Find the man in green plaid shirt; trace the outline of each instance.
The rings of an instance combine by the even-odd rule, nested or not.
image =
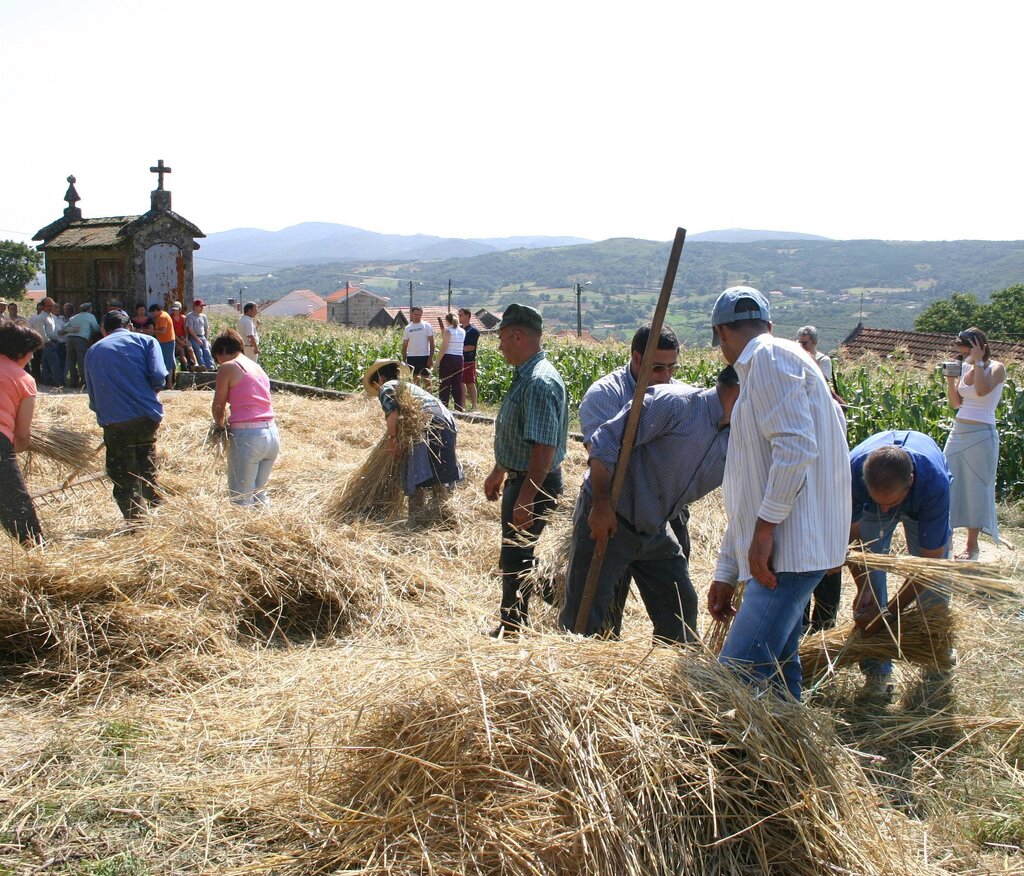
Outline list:
[[[503,402],[495,423],[495,466],[483,485],[487,500],[495,501],[501,496],[502,543],[499,562],[502,578],[502,597],[499,626],[490,633],[494,638],[518,632],[526,623],[531,586],[526,578],[533,565],[535,541],[546,524],[545,515],[554,505],[563,488],[560,465],[565,456],[568,427],[567,393],[561,377],[541,349],[542,316],[535,308],[514,303],[506,308],[498,330],[500,350],[505,358],[517,370],[512,384]]]

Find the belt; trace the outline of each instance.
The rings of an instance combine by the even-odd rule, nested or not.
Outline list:
[[[510,480],[525,479],[527,476],[528,472],[522,471],[506,470],[506,479],[512,481]]]
[[[232,423],[229,424],[229,430],[235,430],[256,429],[267,428],[275,423],[273,419],[268,420],[255,420]]]

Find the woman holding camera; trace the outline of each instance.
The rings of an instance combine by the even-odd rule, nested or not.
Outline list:
[[[955,559],[977,561],[979,554],[979,533],[984,530],[998,545],[999,541],[995,501],[995,484],[999,450],[999,440],[995,423],[995,410],[1005,385],[1006,372],[1003,364],[992,358],[986,335],[978,328],[972,327],[957,335],[956,344],[961,362],[959,368],[944,365],[949,403],[957,412],[952,431],[947,440],[944,451],[953,479],[951,487],[950,524],[952,528],[967,527],[966,550]]]

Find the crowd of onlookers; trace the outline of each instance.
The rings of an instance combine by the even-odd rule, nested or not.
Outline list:
[[[77,311],[71,302],[60,303],[47,296],[35,305],[35,314],[29,315],[19,312],[18,303],[0,299],[0,320],[27,324],[39,334],[44,343],[34,354],[27,368],[39,386],[81,388],[85,383],[85,353],[102,335],[99,318],[93,313],[94,305],[88,301],[81,304]],[[205,302],[198,298],[193,301],[191,311],[185,314],[181,302],[173,301],[165,311],[165,305],[137,302],[129,319],[129,331],[155,337],[168,373],[167,386],[171,387],[176,370],[193,372],[212,371],[217,369],[211,351],[210,323],[205,311]],[[256,362],[259,351],[259,325],[257,304],[247,303],[235,329],[242,338],[245,355]],[[120,300],[111,300],[106,311],[127,311]]]

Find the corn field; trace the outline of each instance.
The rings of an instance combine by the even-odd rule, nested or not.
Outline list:
[[[851,447],[875,432],[891,429],[913,429],[929,435],[942,447],[951,428],[954,413],[947,403],[945,383],[935,368],[921,368],[905,362],[875,359],[835,364],[837,390],[847,403],[848,436]],[[261,363],[275,379],[340,390],[358,390],[364,369],[377,358],[398,358],[401,350],[401,332],[341,328],[291,319],[267,320],[261,340]],[[587,388],[597,379],[625,362],[628,357],[628,345],[617,342],[598,343],[559,339],[544,346],[565,382],[574,415]],[[1022,373],[1011,364],[997,420],[1001,445],[996,494],[1003,498],[1024,498],[1024,400],[1020,393]],[[498,352],[496,336],[482,336],[477,356],[479,400],[482,406],[497,408],[512,383],[513,370]],[[706,348],[683,351],[678,378],[694,385],[711,386],[723,363],[718,352]]]

